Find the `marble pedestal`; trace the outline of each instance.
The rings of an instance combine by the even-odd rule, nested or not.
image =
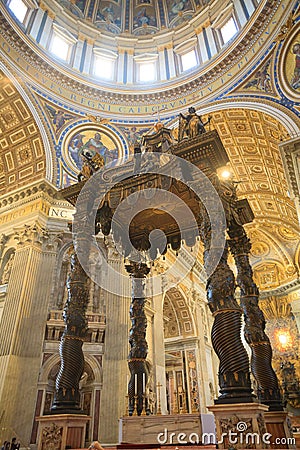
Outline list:
[[[267,430],[272,436],[271,440],[274,444],[270,448],[277,448],[284,449],[293,448],[291,449],[300,448],[295,445],[296,441],[295,437],[292,436],[291,431],[291,418],[287,412],[281,411],[269,411],[264,414]]]
[[[227,449],[231,448],[238,449],[253,448],[258,449],[271,448],[268,442],[269,438],[265,424],[264,415],[268,411],[268,406],[257,403],[242,403],[238,404],[222,404],[210,406],[208,407],[209,411],[213,412],[215,418],[217,434],[218,449]]]
[[[91,420],[90,416],[78,414],[61,414],[57,415],[38,416],[35,420],[39,423],[38,442],[38,450],[64,450],[68,448],[84,448],[85,446],[86,425]]]

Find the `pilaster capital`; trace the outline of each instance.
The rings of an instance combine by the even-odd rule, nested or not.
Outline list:
[[[122,256],[117,249],[114,241],[112,237],[110,236],[109,236],[105,238],[105,246],[107,250],[107,255],[108,261],[115,262],[120,262],[120,264],[122,260]]]
[[[63,242],[63,233],[51,232],[43,227],[38,223],[35,223],[30,225],[25,224],[22,228],[15,229],[15,233],[14,238],[17,243],[17,248],[28,246],[36,246],[49,251],[56,251]]]
[[[56,16],[54,12],[53,12],[48,9],[47,11],[48,13],[48,17],[54,21]]]

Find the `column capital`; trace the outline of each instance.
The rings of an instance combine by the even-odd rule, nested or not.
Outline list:
[[[51,231],[45,228],[38,223],[35,223],[30,225],[25,225],[15,230],[14,239],[17,244],[17,249],[33,245],[39,247],[45,251],[55,251],[59,248],[63,241],[63,232]]]
[[[49,237],[49,232],[43,227],[39,223],[35,223],[30,225],[25,225],[15,230],[15,234],[14,238],[16,241],[18,246],[23,246],[35,244],[40,246],[46,241],[48,241]]]
[[[138,262],[129,262],[131,263],[125,265],[127,271],[130,275],[131,277],[138,278],[145,278],[148,274],[150,272],[150,268],[148,267],[146,263]]]

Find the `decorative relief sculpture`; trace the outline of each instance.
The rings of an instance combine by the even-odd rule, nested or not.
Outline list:
[[[59,426],[54,423],[49,426],[44,428],[43,427],[42,436],[42,450],[60,450],[61,448],[62,436],[62,427]]]
[[[7,261],[4,266],[1,278],[0,284],[7,284],[9,280],[14,261],[15,253],[11,253],[8,260]]]
[[[205,133],[205,126],[210,122],[211,118],[209,117],[205,123],[202,122],[201,116],[198,115],[194,107],[190,107],[188,110],[188,115],[186,116],[180,113],[179,120],[179,127],[178,140],[181,141],[184,137],[193,138],[200,134]]]

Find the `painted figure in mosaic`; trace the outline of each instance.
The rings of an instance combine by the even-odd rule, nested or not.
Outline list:
[[[71,140],[68,146],[68,150],[71,157],[75,163],[78,168],[81,169],[82,167],[82,160],[79,154],[79,150],[83,145],[83,141],[84,135],[80,133],[77,133]]]
[[[97,131],[94,136],[94,137],[90,138],[79,150],[79,155],[89,159],[93,158],[96,154],[96,153],[100,154],[103,158],[105,157],[108,151],[107,147],[104,145],[101,139],[101,134]]]
[[[171,7],[171,11],[175,14],[176,14],[184,10],[185,6],[185,5],[187,2],[187,0],[175,0],[172,5]]]
[[[138,8],[136,13],[134,16],[133,20],[133,24],[134,28],[150,26],[156,26],[156,20],[154,11],[152,7],[146,6],[142,8]]]
[[[55,126],[55,130],[57,134],[69,119],[70,120],[74,117],[70,114],[62,110],[58,109],[57,109],[48,104],[44,104],[51,117],[53,125]]]
[[[291,83],[292,87],[295,89],[296,89],[300,88],[300,42],[299,44],[298,42],[294,44],[292,50],[293,54],[295,54],[295,65],[293,77]]]

